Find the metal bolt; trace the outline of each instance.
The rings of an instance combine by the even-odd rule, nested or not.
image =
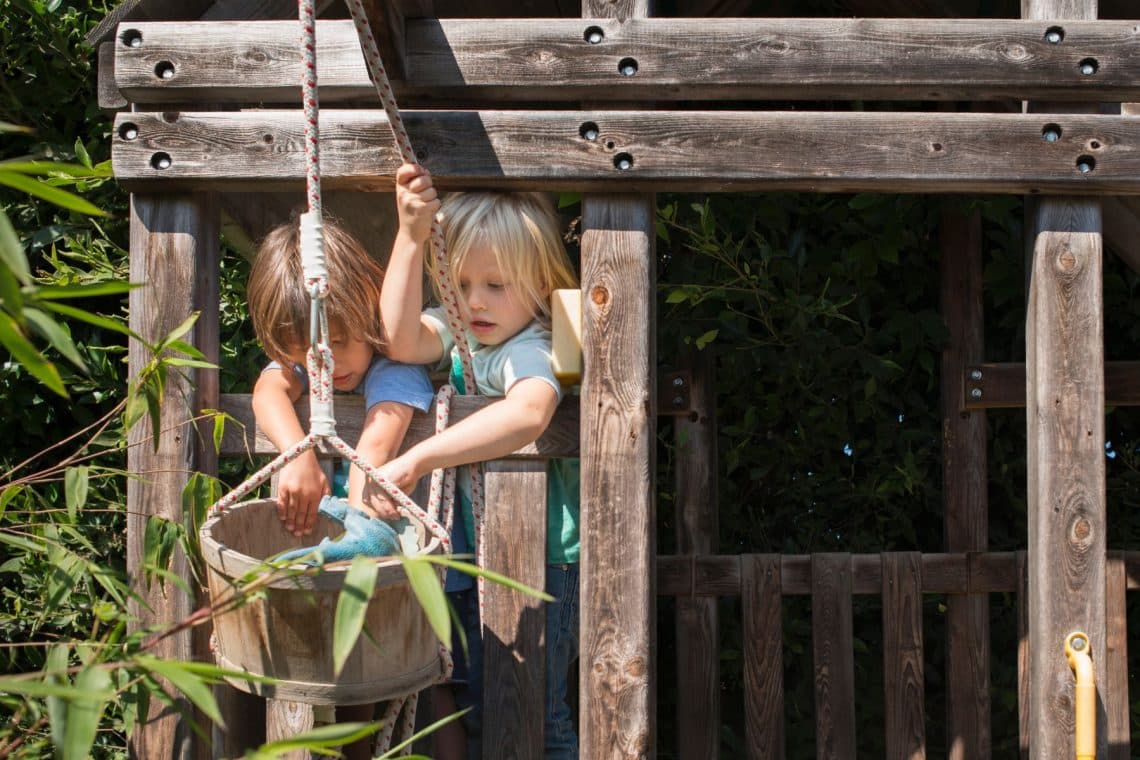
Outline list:
[[[1092,172],[1096,164],[1092,160],[1086,159],[1078,160],[1077,168],[1080,173],[1085,174]]]
[[[582,136],[589,141],[593,141],[597,139],[599,135],[598,131],[595,129],[589,128],[584,131]]]
[[[684,379],[679,376],[674,377],[672,382],[675,387],[680,387],[684,386]]]
[[[676,408],[680,408],[684,406],[684,398],[678,395],[673,397],[672,401],[672,405]]]
[[[591,44],[598,44],[604,39],[604,35],[601,29],[592,26],[587,32],[585,40]]]
[[[1060,138],[1060,133],[1055,129],[1049,128],[1044,131],[1042,135],[1044,140],[1050,142],[1057,142]]]
[[[1097,72],[1097,62],[1093,59],[1087,59],[1080,62],[1079,67],[1080,73],[1085,76],[1091,76]]]
[[[970,397],[975,400],[980,400],[983,395],[983,390],[979,388],[975,388],[970,390]]]
[[[1045,40],[1051,44],[1059,44],[1063,39],[1063,35],[1059,29],[1051,28],[1045,33]]]
[[[974,369],[970,371],[970,379],[974,381],[981,381],[983,377],[983,372],[979,369]]]
[[[139,133],[137,128],[128,124],[121,132],[121,137],[126,140],[133,140],[137,138]]]
[[[1070,645],[1074,651],[1082,651],[1086,648],[1088,641],[1082,636],[1076,636],[1071,640]]]

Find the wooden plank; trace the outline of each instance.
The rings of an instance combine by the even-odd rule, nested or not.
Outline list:
[[[956,207],[947,205],[942,210],[939,231],[941,255],[941,308],[950,335],[942,350],[941,381],[944,525],[946,551],[985,551],[988,540],[987,463],[986,412],[961,410],[965,396],[966,366],[981,360],[984,352],[982,286],[982,237],[980,213],[962,214]],[[947,598],[947,664],[946,685],[948,756],[952,760],[987,760],[990,756],[989,647],[989,608],[986,594],[954,595]]]
[[[267,732],[266,741],[271,742],[289,739],[314,728],[314,712],[312,706],[298,702],[270,699],[266,703],[266,722]],[[287,752],[281,756],[283,760],[309,760],[311,754],[306,750],[299,749]]]
[[[813,654],[816,720],[816,757],[820,760],[856,760],[855,697],[850,555],[843,553],[811,554],[812,590],[811,594]]]
[[[1017,654],[1017,683],[1019,734],[1019,760],[1029,760],[1030,756],[1031,706],[1030,669],[1029,602],[1028,561],[1027,551],[1016,551],[1017,590],[1016,596],[1018,645]]]
[[[681,554],[714,554],[718,547],[717,449],[717,429],[714,362],[711,356],[694,352],[686,356],[686,363],[693,368],[688,380],[679,375],[674,377],[674,391],[689,390],[691,416],[677,418],[675,424],[676,529],[677,551]],[[718,601],[714,598],[699,598],[695,596],[678,598],[676,603],[678,756],[683,760],[715,760],[719,754],[721,716],[720,710],[719,639]]]
[[[1099,669],[1101,673],[1099,689],[1105,709],[1106,724],[1104,728],[1108,749],[1107,760],[1130,760],[1130,716],[1127,607],[1126,603],[1127,575],[1124,558],[1118,553],[1112,551],[1107,558],[1106,571],[1106,610],[1105,614],[1106,634],[1106,660]]]
[[[654,284],[655,280],[655,209],[650,199],[602,195],[582,199],[583,361],[581,447],[582,516],[580,745],[582,757],[635,758],[654,756],[655,666],[653,658],[656,623],[655,554],[655,477],[656,425]]]
[[[369,22],[369,27],[378,49],[386,74],[390,80],[402,80],[406,78],[407,60],[406,20],[400,3],[377,0],[361,0],[361,5]],[[317,24],[320,31],[326,24]],[[364,61],[361,54],[359,60]]]
[[[1023,408],[1025,404],[1025,388],[1026,382],[1025,365],[1021,363],[983,363],[969,366],[966,370],[965,400],[962,406],[966,410],[998,408]],[[1140,361],[1104,361],[1104,389],[1106,406],[1140,406]]]
[[[1060,25],[1065,39],[1055,45],[1045,39],[1046,23],[1011,19],[705,18],[558,19],[518,18],[402,20],[393,3],[390,18],[370,0],[376,36],[389,39],[388,50],[380,50],[398,98],[428,98],[443,103],[468,102],[732,100],[951,100],[1038,99],[1094,102],[1140,100],[1140,58],[1135,51],[1140,34],[1132,21],[1067,21]],[[185,102],[298,103],[301,68],[293,22],[245,21],[226,23],[133,23],[122,26],[142,34],[140,46],[117,45],[116,75],[119,86],[133,103]],[[322,102],[377,102],[350,20],[318,22],[318,60]],[[1088,58],[1098,62],[1095,74],[1083,74],[1078,63]],[[173,63],[173,77],[155,76],[160,62]],[[623,74],[621,61],[634,60],[636,71]]]
[[[886,724],[886,760],[924,760],[926,756],[924,719],[924,659],[922,613],[922,557],[918,552],[882,553],[883,580],[882,593],[883,654]],[[952,737],[948,744],[957,742]]]
[[[182,491],[190,473],[201,467],[217,470],[188,422],[217,397],[216,371],[197,371],[186,374],[171,373],[160,410],[160,435],[154,442],[146,419],[129,431],[128,470],[137,476],[127,480],[127,568],[138,599],[133,597],[128,607],[139,628],[185,620],[197,603],[195,599],[161,584],[143,581],[145,525],[152,516],[182,524]],[[217,312],[207,304],[217,302],[218,216],[216,203],[210,196],[180,195],[157,197],[135,195],[131,200],[130,233],[130,280],[147,284],[130,292],[130,328],[147,343],[155,343],[197,310]],[[190,701],[182,698],[169,708],[156,701],[151,705],[148,722],[131,736],[131,751],[138,757],[194,757],[200,745],[181,711],[192,714]],[[162,658],[188,660],[205,657],[204,631],[197,636],[190,630],[164,637],[153,652]],[[216,316],[200,321],[184,339],[215,356],[218,342]],[[142,342],[133,339],[129,346],[129,371],[132,381],[151,357]],[[170,566],[171,572],[184,579],[190,576],[186,557],[176,551]]]
[[[94,47],[113,38],[119,24],[128,20],[141,22],[147,20],[197,19],[212,4],[213,0],[121,0],[85,38],[88,44]]]
[[[1056,758],[1073,753],[1072,672],[1059,653],[1066,634],[1078,629],[1091,638],[1093,662],[1105,662],[1105,549],[1104,364],[1102,298],[1102,248],[1099,204],[1073,199],[1043,200],[1033,216],[1030,232],[1033,249],[1026,323],[1026,376],[1029,561],[1030,705],[1030,758]],[[1100,756],[1108,751],[1103,730],[1097,741]],[[1057,13],[1060,4],[1035,6]]]
[[[1140,142],[1140,119],[1118,116],[954,113],[820,112],[585,111],[406,111],[402,114],[412,139],[441,189],[480,186],[522,189],[732,191],[756,190],[1058,193],[1140,193],[1140,153],[1131,147]],[[128,189],[200,187],[233,190],[285,190],[301,188],[304,179],[303,116],[298,108],[284,111],[121,113],[116,118],[112,157],[116,177]],[[321,112],[322,178],[327,189],[391,190],[399,160],[383,112],[325,109]],[[1078,158],[1095,153],[1095,168],[1085,174],[1078,170]],[[1058,125],[1063,135],[1053,143],[1041,138],[1046,125]],[[597,126],[598,139],[586,139],[586,125]]]
[[[104,42],[99,44],[97,58],[97,100],[99,108],[108,111],[115,111],[128,107],[128,102],[118,90],[114,78],[114,42]]]
[[[496,584],[486,584],[484,615],[484,674],[483,758],[497,760],[537,758],[543,756],[543,735],[545,660],[545,615],[543,602]],[[537,589],[545,587],[546,523],[536,511],[536,505],[546,504],[547,466],[545,461],[504,460],[486,463],[485,482],[488,522],[484,535],[486,567]]]
[[[222,394],[219,408],[232,418],[226,425],[220,448],[223,455],[238,456],[249,454],[276,454],[276,449],[256,425],[250,406],[249,394]],[[579,449],[579,406],[577,397],[567,397],[559,407],[551,424],[537,441],[515,452],[512,456],[542,459],[577,456]],[[339,436],[352,446],[358,440],[363,420],[363,401],[359,396],[337,395],[335,402]],[[402,446],[402,450],[434,434],[435,426],[434,414],[416,413]],[[452,425],[495,401],[485,397],[455,396],[452,402],[451,421]],[[297,405],[299,419],[306,428],[309,416],[308,399],[304,398]]]
[[[783,760],[785,755],[782,619],[781,557],[777,555],[744,555],[741,559],[741,595],[743,618],[742,634],[744,655],[745,715],[745,737],[746,757],[750,760]]]

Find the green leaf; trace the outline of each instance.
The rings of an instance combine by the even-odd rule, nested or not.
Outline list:
[[[0,268],[0,303],[6,311],[22,323],[24,314],[24,300],[19,281],[16,276],[6,265]]]
[[[689,297],[686,291],[682,289],[675,289],[670,291],[666,299],[666,304],[675,304],[687,301]]]
[[[0,543],[6,544],[29,552],[38,553],[47,553],[47,545],[30,539],[0,530]]]
[[[189,316],[179,325],[175,328],[163,338],[156,348],[157,351],[167,348],[190,331],[198,318],[199,312],[195,311]]]
[[[209,685],[197,674],[188,669],[186,663],[160,659],[145,655],[139,655],[136,660],[143,667],[167,679],[200,710],[208,717],[220,726],[224,727],[224,722]]]
[[[55,685],[70,685],[66,678],[66,674],[69,664],[70,647],[66,645],[55,645],[49,650],[45,665],[45,682]],[[66,723],[66,703],[60,696],[49,696],[45,699],[48,712],[50,733],[54,745],[60,747],[65,746],[64,727]]]
[[[141,283],[133,283],[116,280],[107,280],[98,282],[60,286],[45,286],[37,288],[36,292],[37,298],[44,300],[62,300],[85,297],[98,297],[123,294],[140,287]]]
[[[2,518],[6,510],[9,503],[19,494],[25,490],[25,486],[21,485],[7,485],[0,493],[0,518]]]
[[[8,133],[15,132],[27,134],[34,134],[34,130],[28,127],[4,121],[0,121],[0,133]]]
[[[451,642],[451,619],[439,575],[429,562],[425,562],[419,557],[411,557],[399,556],[412,590],[424,611],[429,623],[441,642]]]
[[[485,569],[471,563],[439,555],[419,555],[417,560],[454,569],[472,576],[480,576],[491,582],[507,587],[524,594],[549,602],[554,601],[554,597],[542,590],[531,587],[513,579],[493,571]]]
[[[471,708],[466,708],[446,716],[425,727],[413,735],[402,742],[390,748],[385,754],[381,756],[380,760],[399,757],[402,749],[429,735],[440,728],[450,723],[459,719],[470,711]]]
[[[38,304],[43,308],[104,329],[133,338],[138,337],[128,326],[117,320],[99,315],[67,305],[48,301]]]
[[[66,398],[68,394],[56,367],[42,356],[20,331],[14,320],[8,314],[0,313],[0,341],[9,351],[14,359],[52,391]]]
[[[81,139],[77,138],[74,145],[76,156],[84,167],[89,170],[93,168],[92,160]]]
[[[36,308],[28,307],[23,309],[23,314],[32,327],[66,358],[82,371],[87,373],[87,367],[70,336],[65,330],[46,313]]]
[[[28,697],[42,698],[55,696],[67,699],[85,699],[95,701],[108,699],[114,696],[114,692],[95,688],[85,683],[66,684],[56,685],[47,683],[24,676],[0,676],[0,692],[11,694],[18,694]]]
[[[362,630],[368,605],[375,589],[378,567],[374,559],[361,555],[355,557],[346,575],[344,585],[338,597],[334,621],[334,638],[333,643],[334,665],[334,673],[339,675]]]
[[[719,330],[715,329],[707,332],[697,338],[695,342],[698,349],[702,349],[710,343],[715,340],[719,333]]]
[[[65,489],[66,501],[69,517],[73,524],[77,521],[78,511],[83,508],[86,503],[89,485],[89,467],[85,466],[67,468],[65,472]]]
[[[286,754],[298,750],[306,750],[317,751],[334,748],[354,742],[377,732],[382,726],[380,722],[371,723],[347,722],[322,726],[279,740],[264,744],[259,748],[245,755],[248,760],[268,760],[281,757]],[[331,754],[322,751],[321,754]]]
[[[31,283],[32,279],[24,249],[15,230],[6,214],[0,211],[0,260],[20,282],[26,285]]]
[[[21,191],[65,209],[91,216],[106,216],[105,212],[77,195],[51,186],[43,182],[33,179],[26,175],[10,171],[0,170],[0,184]]]
[[[67,711],[66,724],[63,731],[65,737],[62,753],[64,760],[81,760],[90,757],[90,750],[95,738],[103,709],[110,696],[95,698],[76,698],[69,700]],[[111,677],[105,667],[95,666],[81,671],[75,681],[75,688],[81,692],[104,692],[111,688]]]

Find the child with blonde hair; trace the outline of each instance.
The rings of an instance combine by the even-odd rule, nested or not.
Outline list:
[[[461,316],[479,392],[501,399],[405,452],[381,468],[384,475],[406,492],[431,470],[500,458],[537,439],[549,424],[563,392],[551,366],[550,297],[554,289],[577,287],[577,280],[561,239],[559,221],[549,197],[538,193],[494,192],[451,193],[441,205],[425,168],[405,164],[397,172],[396,196],[400,222],[380,301],[390,357],[411,363],[445,364],[457,389],[465,391],[458,352],[441,306],[421,311],[424,250],[435,211],[439,209],[447,250],[450,281],[458,290]],[[567,675],[578,650],[578,460],[552,460],[548,479],[547,518],[548,530],[546,590],[557,600],[547,605],[545,738],[546,758],[577,758],[577,742],[566,699]],[[467,723],[469,760],[478,756],[481,691],[481,644],[477,600],[469,578],[455,574],[448,577],[448,592],[467,630],[469,662],[457,662],[458,677],[466,676],[467,686],[456,690],[457,702],[474,708]],[[474,542],[468,479],[461,473],[459,484],[462,520],[456,520],[455,551]],[[462,757],[462,752],[452,746],[439,753]],[[430,268],[438,293],[439,279],[434,266]]]

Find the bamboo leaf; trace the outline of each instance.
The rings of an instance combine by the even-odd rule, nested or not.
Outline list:
[[[140,287],[140,283],[132,283],[115,280],[108,280],[99,282],[61,286],[44,286],[36,289],[37,298],[43,300],[66,300],[75,298],[98,297],[123,294]]]
[[[87,372],[87,367],[70,336],[65,330],[46,313],[36,308],[28,307],[23,310],[24,317],[36,330],[51,345],[83,372]]]
[[[106,216],[105,212],[84,199],[72,193],[54,187],[23,174],[7,170],[0,166],[0,184],[28,194],[46,201],[62,208],[91,216]]]
[[[208,717],[220,726],[225,725],[216,701],[208,684],[197,674],[190,671],[185,663],[155,658],[148,655],[139,655],[137,660],[141,666],[167,679]]]
[[[96,701],[108,699],[114,696],[114,692],[91,687],[87,684],[51,684],[25,676],[0,676],[0,692],[38,698],[57,696],[66,699],[78,698]]]
[[[55,685],[64,685],[71,687],[66,678],[66,674],[69,663],[70,647],[62,644],[51,647],[45,662],[45,682]],[[66,703],[60,696],[48,696],[45,700],[48,712],[50,733],[54,745],[61,747],[65,744],[64,729],[66,722]]]
[[[65,495],[69,518],[72,523],[76,523],[79,510],[83,508],[86,503],[89,486],[89,467],[85,466],[67,468],[65,472]]]
[[[446,599],[438,573],[430,564],[419,557],[406,557],[401,555],[399,558],[408,577],[409,583],[434,631],[442,642],[451,642],[451,620]]]
[[[335,613],[333,650],[334,658],[334,673],[339,675],[362,630],[368,605],[374,591],[377,577],[378,569],[374,559],[363,555],[355,557],[345,577],[344,586],[339,594]]]
[[[17,234],[6,214],[0,211],[0,259],[20,282],[24,284],[30,284],[32,280],[25,252]]]
[[[47,301],[38,304],[43,308],[104,329],[133,338],[139,337],[124,324],[111,318],[99,315],[64,304]]]
[[[76,698],[69,700],[64,734],[63,755],[64,760],[82,760],[89,757],[104,707],[110,696],[95,698]],[[102,666],[94,666],[81,671],[74,682],[77,691],[104,692],[111,688],[110,674]]]
[[[0,313],[0,341],[9,351],[14,359],[51,390],[61,396],[67,398],[68,394],[56,367],[42,356],[20,331],[12,318],[8,314]]]
[[[417,559],[434,564],[452,568],[472,576],[481,576],[487,580],[512,589],[524,594],[549,602],[555,601],[553,597],[541,589],[533,588],[513,579],[493,571],[485,569],[471,563],[438,555],[420,555]]]

